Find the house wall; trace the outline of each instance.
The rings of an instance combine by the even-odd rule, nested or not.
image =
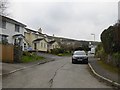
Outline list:
[[[8,43],[13,44],[14,44],[14,40],[13,35],[20,34],[22,34],[24,37],[24,29],[25,31],[24,27],[21,27],[20,25],[20,32],[16,32],[15,29],[15,24],[14,24],[7,22],[6,23],[6,29],[5,29],[1,27],[0,28],[1,30],[2,28],[2,34],[4,35],[8,35],[7,40],[8,38]],[[24,51],[24,44],[22,40],[23,45],[22,43],[23,49]]]
[[[38,38],[38,35],[34,34],[36,33],[32,33],[30,34],[31,40],[31,42],[30,40],[32,48],[34,49],[34,44],[32,42]]]
[[[34,33],[35,32],[26,32],[25,35],[26,40],[28,41],[33,50],[34,50],[34,45],[33,41],[38,38],[43,38],[43,37],[39,35]]]
[[[29,33],[25,32],[25,39],[30,45],[31,47],[32,45],[31,35],[30,34],[32,33]]]

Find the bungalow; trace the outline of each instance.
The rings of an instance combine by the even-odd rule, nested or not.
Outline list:
[[[22,46],[24,51],[24,41],[25,43],[24,38],[24,33],[26,25],[23,24],[15,20],[8,17],[2,16],[0,16],[0,21],[2,21],[0,24],[0,42],[4,42],[5,41],[11,44],[16,45],[16,44]]]
[[[53,41],[48,42],[48,51],[51,52],[51,50],[56,48],[60,48],[60,47],[57,41],[53,40]]]
[[[46,42],[45,38],[39,38],[33,41],[34,49],[35,50],[40,51],[47,52],[47,40]]]

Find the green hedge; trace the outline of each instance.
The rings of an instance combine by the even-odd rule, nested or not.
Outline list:
[[[65,51],[64,49],[60,48],[54,48],[56,49],[52,49],[51,52],[53,54],[57,54],[55,55],[62,53],[66,52]]]
[[[120,67],[120,22],[116,23],[115,25],[111,26],[107,29],[104,30],[101,35],[101,41],[102,41],[101,45],[97,47],[96,56],[101,58],[101,60],[103,60],[110,64],[115,66]]]
[[[104,49],[106,53],[110,54],[115,53],[120,51],[120,24],[115,24],[114,26],[110,26],[109,28],[104,30],[101,35],[101,39],[103,46]]]

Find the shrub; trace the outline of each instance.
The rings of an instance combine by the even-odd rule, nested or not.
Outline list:
[[[24,51],[23,54],[25,56],[31,56],[35,53],[27,52],[29,51]]]
[[[114,53],[112,56],[114,61],[113,61],[117,67],[120,67],[120,52],[116,52],[118,53]]]
[[[52,54],[56,54],[56,55],[60,53],[64,53],[66,51],[64,49],[60,48],[56,48],[52,50],[51,51]]]
[[[23,55],[22,46],[18,45],[14,45],[14,61],[17,62],[21,62],[22,56]]]
[[[120,36],[120,29],[119,31],[120,27],[120,23],[119,25],[110,26],[110,27],[102,32],[101,36],[101,40],[103,44],[103,47],[106,53],[110,54],[115,53],[120,51],[120,38],[119,40]]]
[[[62,56],[64,55],[60,53],[59,55],[58,53],[58,56]]]

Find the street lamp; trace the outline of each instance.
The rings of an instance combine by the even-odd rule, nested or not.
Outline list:
[[[95,34],[92,33],[90,34],[94,36],[94,43],[95,41]]]

